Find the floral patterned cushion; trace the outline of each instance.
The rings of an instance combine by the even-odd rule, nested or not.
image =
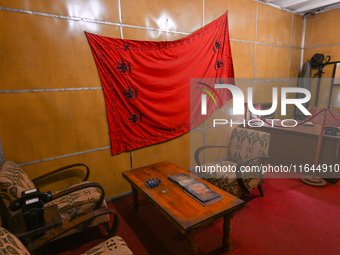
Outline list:
[[[132,251],[129,248],[125,242],[121,237],[117,236],[115,236],[96,246],[89,250],[85,253],[82,255],[93,254],[108,255],[112,254],[119,255],[133,255]]]
[[[244,159],[256,156],[267,156],[269,147],[270,134],[254,130],[249,130],[242,128],[235,128],[232,132],[229,145],[228,156],[228,161],[216,161],[201,165],[205,170],[214,165],[216,170],[218,165],[222,170],[211,172],[212,171],[201,172],[203,171],[198,172],[198,176],[226,191],[235,196],[240,197],[246,192],[240,185],[236,175],[236,167],[238,162]],[[247,171],[242,172],[241,174],[243,182],[248,190],[249,191],[261,185],[264,181],[264,176],[262,173],[256,172],[256,168],[247,168]],[[261,166],[262,161],[258,159],[255,159],[248,162],[245,166]],[[230,170],[234,169],[234,171]]]
[[[27,190],[33,189],[36,187],[31,180],[27,175],[21,168],[20,166],[13,162],[5,161],[0,170],[0,195],[7,206],[11,203],[10,202],[20,197],[21,197],[21,192]]]
[[[268,133],[242,128],[235,128],[231,134],[228,153],[228,161],[238,162],[244,159],[254,156],[267,156],[268,153],[270,137],[271,135]]]
[[[122,238],[118,236],[114,236],[89,250],[82,255],[90,254],[111,255],[133,255],[133,254],[125,242]],[[7,255],[11,254],[22,255],[30,255],[30,254],[25,247],[18,238],[11,233],[5,229],[0,227],[0,254]]]
[[[213,173],[200,171],[197,176],[205,180],[237,197],[241,197],[241,195],[245,193],[244,192],[241,186],[240,186],[236,177],[236,172],[228,171],[223,172],[221,171],[214,171]],[[202,166],[210,168],[209,167],[209,166],[216,167],[216,165],[223,167],[236,167],[237,163],[236,163],[229,161],[217,161],[209,163],[202,165]]]
[[[30,254],[22,243],[18,240],[16,236],[15,236],[5,229],[0,227],[0,254],[11,254],[24,255],[28,255]]]

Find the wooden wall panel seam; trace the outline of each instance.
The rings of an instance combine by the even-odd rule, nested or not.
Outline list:
[[[270,82],[285,82],[296,81],[299,79],[297,78],[288,78],[284,79],[286,78],[280,79],[281,78],[275,79],[269,79],[265,80],[257,79],[255,77],[254,82],[255,83]],[[246,80],[245,82],[241,82],[243,83],[247,83]],[[240,81],[239,83],[241,83]]]
[[[290,46],[292,46],[293,42],[293,34],[294,28],[293,30],[294,26],[294,15],[292,15],[292,19],[291,32],[291,39]]]
[[[118,13],[119,17],[120,29],[120,34],[122,40],[124,38],[123,35],[122,18],[121,11],[121,5],[120,0],[117,0],[118,4]]]
[[[306,27],[306,20],[307,20],[306,16],[304,16],[303,25],[303,29],[302,40],[301,45],[302,49],[301,52],[300,65],[300,69],[301,71],[303,66],[304,62],[303,64],[304,52],[305,43]]]
[[[253,79],[254,77],[253,81],[252,86],[253,92],[255,89],[255,85],[256,69],[256,56],[257,44],[255,44],[254,47],[254,54],[253,71]],[[257,40],[257,32],[258,16],[259,4],[257,1],[256,6],[256,11],[255,28],[255,37],[254,39],[256,43]],[[254,95],[252,99],[253,101],[254,99]]]
[[[146,27],[134,25],[122,24],[120,25],[123,27],[134,28],[148,30],[164,32],[169,33],[180,34],[187,35],[191,35],[191,33],[176,31],[170,30],[166,30],[158,28]]]
[[[293,42],[293,36],[294,20],[294,15],[292,15],[292,19],[291,32],[291,39],[290,46],[292,46]],[[288,77],[290,77],[291,62],[292,52],[292,48],[290,48],[289,64],[288,71]],[[287,85],[289,86],[289,81]]]
[[[333,44],[323,45],[315,46],[305,47],[304,49],[320,48],[324,47],[339,46],[340,44],[340,43],[335,43],[337,44]]]
[[[90,150],[79,152],[57,156],[49,158],[34,161],[18,164],[21,166],[29,165],[32,164],[39,163],[52,160],[68,157],[84,154],[98,151],[102,150],[111,149],[111,146],[107,146],[107,147],[98,148]]]
[[[89,90],[102,90],[102,87],[84,87],[80,88],[67,88],[49,89],[36,89],[18,90],[0,90],[0,94],[3,93],[21,93],[38,92],[53,92],[68,91],[72,91]]]
[[[38,89],[18,90],[0,90],[0,94],[13,93],[26,93],[49,92],[64,92],[71,91],[90,90],[102,90],[102,87],[85,87],[83,88],[70,88],[50,89]],[[286,81],[288,82],[293,81],[297,81],[297,78],[277,79],[270,79],[264,80],[258,79],[256,80],[252,78],[248,78],[251,79],[254,83],[267,82],[273,82]],[[245,81],[235,81],[236,84],[249,83],[249,80]]]
[[[204,20],[205,16],[204,13],[205,15],[205,7],[204,9],[205,4],[205,0],[202,0],[202,5],[203,3],[202,10],[202,27],[206,26],[205,25],[204,21],[205,19]]]
[[[242,42],[255,44],[255,45],[257,44],[262,45],[273,46],[286,48],[299,49],[303,49],[300,47],[294,46],[290,46],[275,44],[266,43],[260,42],[256,42],[244,40],[234,39],[230,38],[230,41]],[[255,32],[255,36],[256,38],[256,34]]]

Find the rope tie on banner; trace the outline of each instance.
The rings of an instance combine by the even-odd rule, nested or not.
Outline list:
[[[303,125],[304,123],[308,122],[313,119],[322,112],[327,110],[332,116],[334,118],[338,120],[339,121],[340,121],[340,117],[339,119],[330,109],[324,108],[326,109],[323,109],[318,112],[313,116],[302,122],[296,125],[297,126]],[[265,123],[269,125],[274,127],[278,127],[282,128],[282,126],[274,125],[269,123],[261,117],[262,116],[257,115],[258,118]],[[288,129],[288,126],[287,127]]]

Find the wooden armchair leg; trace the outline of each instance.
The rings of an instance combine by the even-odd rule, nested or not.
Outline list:
[[[106,231],[107,231],[108,237],[109,238],[110,238],[116,235],[119,225],[120,221],[120,219],[117,213],[114,212],[112,213],[114,217],[113,222],[111,227],[110,227],[108,222],[106,222],[103,224]]]
[[[264,193],[262,185],[261,185],[257,187],[259,188],[258,189],[262,197],[264,197]]]

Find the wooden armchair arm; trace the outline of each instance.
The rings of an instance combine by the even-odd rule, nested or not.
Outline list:
[[[109,234],[108,232],[108,237],[112,237],[112,236],[116,235],[118,229],[119,223],[119,217],[118,215],[113,209],[109,208],[102,208],[100,209],[92,212],[75,219],[72,221],[58,228],[48,231],[47,234],[40,238],[32,242],[26,246],[27,250],[31,252],[31,253],[35,251],[40,247],[62,235],[71,230],[75,228],[77,228],[81,225],[84,224],[88,225],[88,223],[92,221],[94,218],[107,214],[113,214],[114,218],[110,232]]]
[[[251,193],[250,192],[246,186],[243,180],[241,169],[241,167],[246,165],[249,161],[256,159],[264,159],[266,160],[270,158],[269,156],[253,156],[255,157],[250,157],[242,160],[239,162],[238,163],[236,167],[236,176],[239,183],[242,188],[244,189],[247,194]]]
[[[87,182],[76,185],[77,186],[67,188],[59,192],[56,193],[58,194],[53,194],[53,200],[76,191],[87,188],[91,188],[92,187],[100,189],[101,196],[96,205],[94,209],[95,210],[99,209],[101,206],[105,196],[105,192],[101,185],[99,183],[91,182]]]
[[[100,190],[100,194],[101,194],[99,199],[96,203],[94,209],[93,207],[93,211],[95,211],[101,208],[105,196],[105,192],[104,190],[100,184],[92,182],[87,182],[79,184],[78,184],[75,186],[67,188],[59,192],[56,193],[58,194],[53,194],[52,202],[55,199],[59,198],[66,195],[79,190],[89,188],[97,188]],[[80,229],[80,232],[86,229],[91,223],[91,221],[88,221],[82,225]]]
[[[83,180],[83,181],[87,181],[89,177],[90,173],[89,167],[86,165],[82,163],[76,163],[74,164],[68,165],[57,169],[50,172],[42,175],[32,180],[33,183],[35,183],[42,180],[43,179],[51,176],[57,173],[61,172],[65,170],[68,170],[74,167],[80,166],[85,167],[86,171],[86,174]]]
[[[195,153],[194,157],[195,155],[195,160],[197,164],[197,165],[201,165],[199,158],[199,155],[202,150],[210,148],[228,148],[228,146],[213,145],[211,146],[202,146],[196,149]]]

